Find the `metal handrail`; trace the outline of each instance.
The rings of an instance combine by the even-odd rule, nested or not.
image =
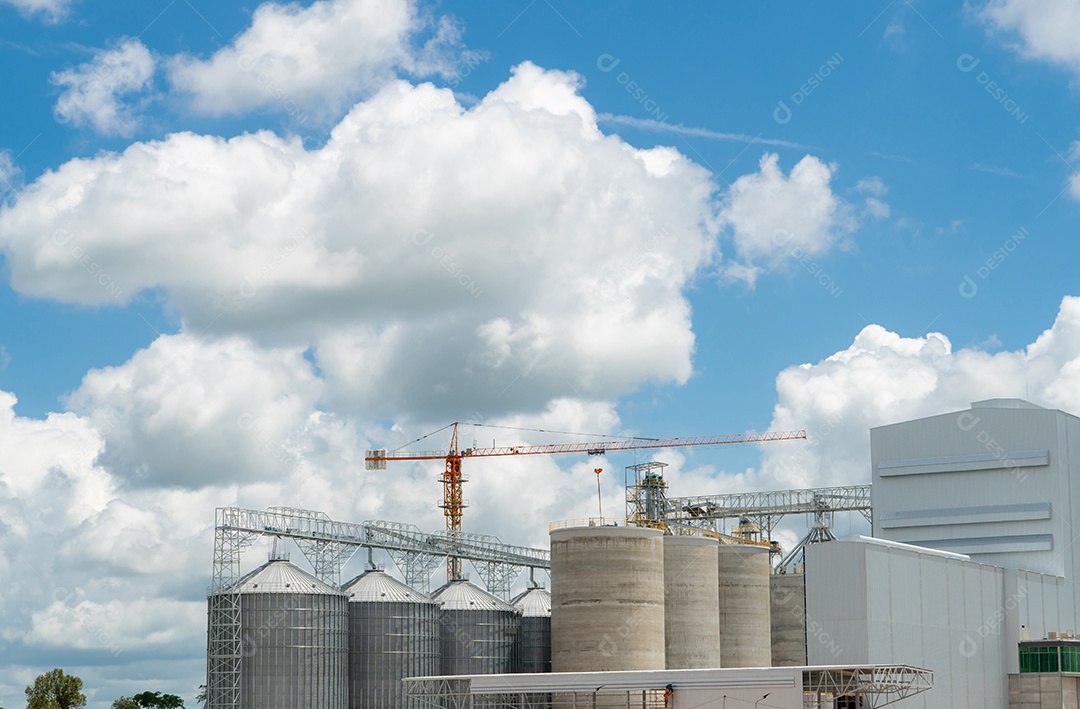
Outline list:
[[[627,524],[625,518],[616,518],[591,517],[587,518],[578,518],[555,521],[549,524],[549,532],[559,529],[579,527],[626,526],[632,526]]]

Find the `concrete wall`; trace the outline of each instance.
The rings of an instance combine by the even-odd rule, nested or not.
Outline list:
[[[720,615],[720,654],[721,668],[770,667],[772,659],[771,647],[770,580],[771,571],[768,547],[721,544],[718,548],[718,584]]]
[[[1027,673],[1009,675],[1009,709],[1075,709],[1080,706],[1080,678],[1046,673]]]
[[[551,532],[552,672],[635,670],[665,670],[664,615],[664,557],[662,533],[654,529],[600,526],[557,529]]]
[[[805,577],[801,574],[772,575],[770,583],[771,647],[772,665],[777,667],[786,666],[803,666],[807,664],[806,641],[805,593]]]
[[[664,559],[665,627],[666,669],[697,669],[721,667],[719,638],[720,622],[717,588],[718,566],[717,541],[706,537],[668,535],[663,538]]]

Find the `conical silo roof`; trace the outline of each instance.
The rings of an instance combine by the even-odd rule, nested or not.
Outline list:
[[[241,578],[229,591],[234,593],[249,594],[297,593],[323,595],[341,595],[340,591],[293,565],[288,560],[276,559],[270,561]]]
[[[515,597],[510,603],[522,613],[523,617],[551,617],[551,593],[541,587],[529,589]]]
[[[349,602],[396,602],[426,604],[434,604],[431,598],[399,581],[381,570],[370,570],[356,577],[344,585],[342,591],[349,596]]]
[[[447,611],[462,610],[479,610],[512,611],[516,610],[513,606],[492,595],[465,579],[459,579],[448,583],[435,592],[432,598],[435,602],[439,603],[442,609]]]

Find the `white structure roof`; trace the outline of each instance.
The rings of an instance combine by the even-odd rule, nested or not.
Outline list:
[[[310,574],[295,566],[286,560],[273,559],[241,578],[230,592],[246,594],[275,594],[279,593],[340,595],[339,591]]]
[[[935,549],[921,546],[861,535],[850,535],[834,541],[843,542],[862,543],[905,550],[916,553],[961,560],[970,561],[970,556],[963,554]]]
[[[395,602],[425,604],[435,603],[429,597],[392,577],[383,570],[370,570],[358,576],[344,585],[343,592],[349,596],[350,602]]]
[[[462,676],[457,679],[469,679],[473,694],[511,691],[532,692],[584,691],[593,692],[600,685],[609,690],[650,689],[670,683],[681,688],[698,687],[722,688],[761,687],[766,688],[795,687],[800,673],[793,668],[742,668],[738,669],[716,669],[586,672]]]
[[[668,684],[674,692],[674,709],[731,704],[741,706],[743,702],[756,703],[768,697],[766,706],[787,709],[803,709],[807,694],[825,699],[842,695],[864,697],[868,706],[880,706],[929,690],[933,684],[933,672],[905,665],[825,665],[803,667],[589,672],[448,676],[409,678],[404,680],[409,694],[431,701],[449,701],[455,706],[466,706],[470,697],[496,697],[501,703],[542,693],[587,706],[598,694],[608,698],[604,706],[610,706],[610,697],[623,695],[635,706],[644,699],[658,699]]]
[[[543,588],[531,588],[514,598],[510,603],[522,612],[523,617],[550,617],[552,604],[550,592]]]
[[[435,592],[432,598],[439,604],[443,610],[453,611],[460,610],[483,610],[512,611],[516,610],[513,606],[492,595],[465,579],[461,579],[450,582]]]

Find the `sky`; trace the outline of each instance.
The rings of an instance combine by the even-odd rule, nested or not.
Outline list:
[[[288,506],[316,509],[342,520],[386,519],[440,528],[438,463],[391,463],[386,471],[364,471],[364,450],[401,447],[456,420],[468,445],[581,441],[558,432],[663,437],[806,429],[807,441],[610,455],[601,461],[604,508],[620,509],[624,466],[652,458],[665,462],[672,496],[869,483],[869,428],[964,408],[973,401],[1009,396],[1080,414],[1080,295],[1076,272],[1080,215],[1080,8],[1067,0],[1013,0],[683,4],[363,0],[246,4],[199,0],[0,0],[0,578],[0,706],[19,706],[33,677],[57,665],[82,677],[93,709],[146,689],[193,698],[205,672],[205,595],[211,572],[214,508]],[[544,547],[550,520],[596,515],[594,458],[541,457],[469,461],[465,529]],[[796,519],[777,538],[790,546],[806,526]],[[244,557],[245,570],[267,559],[261,542]],[[446,431],[417,444],[426,450],[448,447]],[[837,518],[841,534],[861,523]]]

